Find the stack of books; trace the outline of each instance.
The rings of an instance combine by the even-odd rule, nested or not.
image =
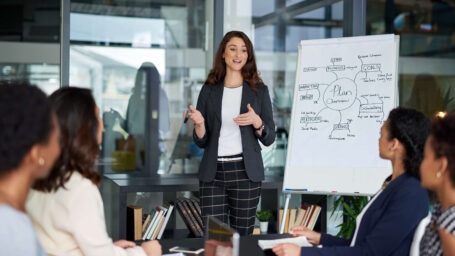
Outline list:
[[[135,206],[127,206],[127,240],[150,240],[161,239],[161,238],[168,223],[174,208],[178,211],[193,236],[198,237],[204,237],[204,227],[201,214],[201,208],[198,201],[193,199],[180,199],[173,202],[170,202],[168,206],[158,206],[151,210],[150,214],[142,214],[143,209]]]
[[[166,226],[173,211],[174,205],[172,202],[167,207],[159,206],[154,209],[146,216],[145,220],[142,225],[142,240],[150,240],[161,239],[164,232]]]
[[[201,208],[198,201],[191,199],[182,199],[180,200],[176,200],[174,203],[177,210],[181,216],[188,228],[195,237],[204,237],[204,227],[201,214]]]
[[[284,233],[288,233],[295,226],[302,226],[306,227],[311,230],[313,230],[319,216],[321,210],[320,206],[313,204],[304,204],[298,209],[288,209],[286,216],[285,222]],[[284,210],[280,208],[279,217],[279,230],[281,230],[281,226],[283,215]]]

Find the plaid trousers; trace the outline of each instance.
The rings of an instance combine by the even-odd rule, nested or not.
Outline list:
[[[216,175],[213,181],[209,182],[200,182],[200,198],[203,222],[206,223],[207,216],[213,216],[230,225],[233,229],[237,230],[240,235],[247,235],[252,234],[254,227],[256,210],[261,191],[261,182],[252,182],[247,176],[243,159],[238,160],[226,161],[218,161]]]

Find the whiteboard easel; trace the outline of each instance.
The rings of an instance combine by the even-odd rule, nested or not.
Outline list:
[[[283,186],[283,191],[286,195],[285,206],[280,230],[283,234],[291,194],[315,194],[364,195],[369,196],[375,193],[383,181],[391,172],[390,162],[379,159],[377,142],[381,125],[387,118],[388,112],[398,104],[398,91],[397,86],[398,74],[399,36],[389,35],[368,36],[301,41],[299,47],[289,140]]]

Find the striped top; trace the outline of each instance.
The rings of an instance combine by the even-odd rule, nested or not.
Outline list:
[[[425,231],[420,244],[420,255],[443,255],[443,251],[441,243],[438,232],[438,229],[441,228],[455,236],[455,205],[449,208],[442,212],[442,209],[440,203],[437,203],[432,214],[430,223],[426,226]]]

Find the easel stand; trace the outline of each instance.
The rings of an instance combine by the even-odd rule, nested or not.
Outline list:
[[[287,213],[289,206],[289,202],[291,197],[291,193],[286,193],[285,205],[284,207],[283,216],[281,222],[280,230],[279,233],[282,234],[284,233],[285,224]]]

